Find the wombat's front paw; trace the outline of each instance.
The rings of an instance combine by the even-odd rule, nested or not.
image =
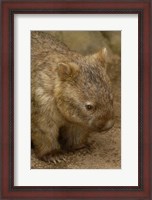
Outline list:
[[[84,148],[78,149],[78,154],[82,155],[86,155],[91,153],[91,149],[89,145],[85,145],[87,146],[82,147]]]
[[[94,141],[93,141],[86,143],[84,146],[78,149],[76,150],[78,150],[78,154],[84,155],[89,154],[91,154],[94,149],[95,149],[95,145]]]
[[[56,164],[61,162],[64,161],[65,163],[66,160],[64,156],[62,155],[54,155],[51,154],[43,156],[43,158],[42,158],[45,162],[52,163]]]

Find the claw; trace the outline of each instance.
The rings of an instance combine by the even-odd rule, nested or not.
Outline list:
[[[55,159],[51,159],[51,161],[55,164],[57,164],[57,161]]]
[[[64,157],[63,156],[63,161],[66,162],[66,158]]]
[[[55,164],[59,163],[63,161],[65,162],[66,161],[65,157],[61,155],[57,156],[53,156],[50,154],[51,155],[44,156],[43,159],[44,161],[49,163],[50,165],[51,163]]]
[[[58,158],[56,158],[56,162],[59,163],[62,161]]]

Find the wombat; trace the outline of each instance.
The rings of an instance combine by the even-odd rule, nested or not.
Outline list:
[[[114,124],[113,101],[113,96],[109,78],[108,77],[105,69],[107,53],[105,48],[92,55],[83,56],[76,52],[72,51],[65,45],[58,41],[52,36],[44,32],[34,31],[32,33],[32,64],[32,76],[31,80],[32,94],[32,142],[37,156],[44,161],[50,161],[54,162],[58,159],[57,155],[63,150],[76,150],[86,145],[87,143],[88,134],[95,131],[99,132],[110,129]]]

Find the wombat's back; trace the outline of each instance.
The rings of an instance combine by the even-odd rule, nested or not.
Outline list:
[[[32,57],[36,55],[38,55],[44,52],[50,52],[50,53],[54,51],[58,52],[62,54],[65,54],[68,50],[69,52],[69,48],[65,45],[59,41],[54,37],[46,31],[47,32],[43,31],[44,32],[38,31],[32,31],[31,34],[31,40],[32,50],[31,54],[32,52]]]

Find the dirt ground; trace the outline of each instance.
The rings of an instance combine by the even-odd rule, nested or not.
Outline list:
[[[121,63],[120,59],[121,55],[120,56],[121,48],[121,36],[120,32],[87,32],[82,33],[82,32],[52,32],[47,34],[52,34],[62,41],[73,50],[79,51],[81,53],[85,55],[99,50],[99,48],[106,47],[109,52],[109,58],[108,62],[107,71],[111,80],[113,88],[114,100],[115,119],[115,123],[113,127],[109,131],[100,133],[95,132],[90,135],[89,140],[91,144],[89,151],[86,151],[86,149],[82,149],[74,152],[64,153],[66,160],[56,164],[52,163],[47,163],[36,158],[36,156],[32,148],[31,165],[32,169],[89,169],[117,169],[121,168],[121,68],[120,63]],[[91,44],[93,40],[93,45]],[[86,42],[86,38],[88,39]]]

